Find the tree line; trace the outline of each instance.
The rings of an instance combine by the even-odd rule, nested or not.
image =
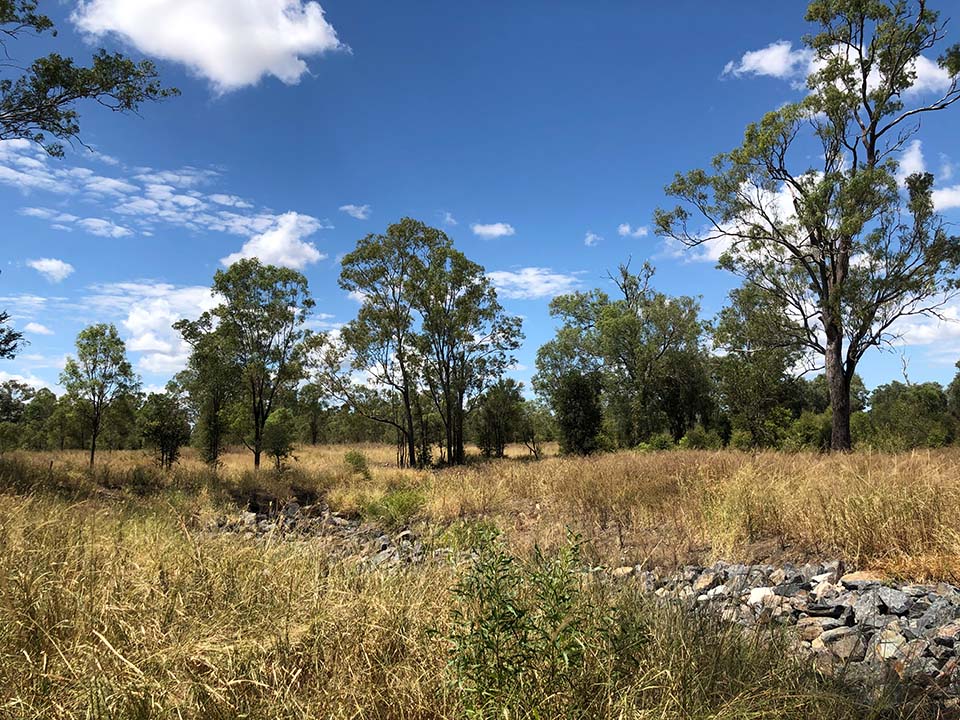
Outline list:
[[[606,288],[555,297],[550,310],[560,325],[555,337],[539,350],[533,386],[546,406],[532,405],[502,380],[522,339],[520,320],[504,311],[482,267],[466,258],[443,232],[408,218],[362,240],[343,262],[339,285],[362,303],[356,318],[329,337],[311,331],[307,319],[313,304],[303,275],[245,260],[216,275],[213,289],[224,302],[210,313],[176,326],[192,349],[189,366],[167,393],[185,408],[193,439],[213,464],[228,441],[247,445],[257,467],[307,386],[315,402],[347,412],[396,442],[398,465],[465,462],[467,439],[478,439],[488,454],[501,454],[505,439],[552,427],[569,452],[676,442],[764,447],[815,446],[848,451],[855,442],[910,446],[950,443],[956,433],[955,385],[891,383],[866,396],[856,370],[867,351],[896,343],[903,319],[939,316],[960,291],[960,240],[935,210],[932,173],[902,174],[899,159],[922,119],[945,111],[960,100],[960,43],[939,50],[936,82],[918,89],[918,71],[946,38],[947,22],[922,1],[813,0],[805,17],[818,30],[803,39],[812,61],[804,99],[783,105],[747,127],[741,145],[716,157],[709,169],[678,174],[665,191],[679,203],[654,214],[658,235],[695,252],[704,245],[720,249],[719,265],[743,280],[726,307],[710,324],[702,321],[695,297],[669,297],[652,288],[653,268],[620,267]],[[37,61],[20,79],[0,81],[0,137],[33,139],[55,156],[63,152],[57,140],[78,137],[76,100],[93,99],[123,112],[176,93],[159,85],[153,66],[100,52],[86,70],[55,54]],[[101,433],[137,388],[114,328],[95,326],[78,337],[77,355],[60,379],[83,420],[83,441],[93,462]],[[33,0],[0,0],[0,28],[9,36],[52,28]],[[23,340],[0,312],[0,356],[12,357]],[[801,370],[823,370],[814,381],[797,379]]]

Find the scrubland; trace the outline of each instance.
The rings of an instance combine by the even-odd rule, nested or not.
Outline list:
[[[104,453],[93,474],[85,468],[83,454],[8,454],[0,462],[0,718],[456,718],[460,717],[787,718],[925,717],[924,709],[887,696],[865,701],[840,679],[820,676],[776,631],[748,637],[709,618],[651,604],[626,585],[612,588],[578,569],[639,563],[664,566],[721,558],[747,561],[840,558],[848,564],[914,579],[960,579],[960,453],[949,451],[895,455],[854,454],[833,456],[681,451],[527,461],[518,447],[508,459],[434,471],[396,470],[391,447],[301,447],[287,470],[251,472],[249,455],[231,452],[216,475],[188,455],[168,476],[158,472],[141,452]],[[295,496],[396,529],[409,526],[432,547],[453,547],[460,557],[389,569],[371,569],[358,560],[338,560],[314,540],[252,539],[207,530],[219,515],[239,513],[251,497],[283,500]]]

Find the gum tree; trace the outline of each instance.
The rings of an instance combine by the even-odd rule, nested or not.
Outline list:
[[[98,437],[103,427],[103,421],[109,408],[122,397],[137,392],[139,388],[139,381],[127,359],[125,345],[114,325],[96,324],[86,328],[78,334],[76,342],[76,358],[69,356],[59,381],[77,404],[81,419],[90,435],[90,467],[94,465]]]
[[[666,192],[681,202],[675,209],[657,211],[658,234],[692,247],[710,243],[723,243],[720,266],[741,276],[749,288],[772,306],[785,306],[788,320],[777,330],[800,346],[826,371],[833,413],[831,447],[837,451],[850,449],[850,387],[857,365],[867,350],[895,341],[899,319],[935,314],[956,293],[960,248],[933,209],[932,176],[923,172],[898,181],[898,157],[924,116],[947,109],[959,99],[960,44],[944,50],[938,59],[943,85],[933,102],[917,103],[921,88],[916,88],[918,63],[931,63],[924,54],[942,43],[946,24],[923,2],[898,2],[875,0],[818,0],[810,4],[805,18],[819,26],[819,32],[804,39],[814,58],[806,98],[769,113],[759,122],[747,126],[742,146],[716,157],[710,170],[697,170],[677,176]]]

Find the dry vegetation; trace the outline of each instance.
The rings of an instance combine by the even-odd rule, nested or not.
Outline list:
[[[403,496],[397,523],[408,520],[435,543],[463,544],[466,529],[497,525],[521,563],[531,562],[533,545],[560,549],[571,529],[580,534],[591,563],[682,562],[692,557],[831,556],[913,577],[960,577],[960,482],[957,452],[835,456],[685,452],[621,453],[580,460],[554,457],[535,463],[518,458],[434,472],[397,471],[389,447],[301,449],[294,467],[284,474],[248,472],[249,455],[230,454],[217,480],[189,456],[168,478],[155,473],[142,453],[106,453],[94,477],[85,472],[82,454],[6,456],[0,466],[0,717],[27,718],[361,718],[550,717],[686,718],[917,717],[905,709],[867,709],[842,687],[789,656],[778,637],[746,640],[717,624],[650,607],[623,592],[614,597],[587,586],[580,603],[638,641],[628,648],[588,633],[581,663],[552,684],[514,687],[496,706],[477,707],[450,666],[455,611],[469,611],[448,592],[467,569],[462,565],[435,563],[409,569],[372,571],[352,562],[333,561],[318,541],[243,540],[237,536],[202,532],[205,522],[252,492],[315,491],[338,509],[360,513]],[[367,474],[343,461],[347,449],[363,451],[370,465]]]

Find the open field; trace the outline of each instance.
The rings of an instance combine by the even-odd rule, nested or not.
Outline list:
[[[570,529],[584,538],[591,561],[608,565],[643,563],[666,566],[721,558],[748,561],[839,558],[858,567],[885,571],[907,579],[960,579],[960,450],[950,449],[899,454],[859,453],[837,455],[687,451],[651,453],[622,452],[586,458],[550,457],[537,463],[524,460],[522,448],[512,448],[513,458],[433,471],[398,470],[393,465],[393,449],[387,446],[301,447],[287,474],[252,473],[249,452],[228,453],[217,481],[189,454],[168,478],[151,469],[144,453],[129,451],[103,453],[96,474],[122,491],[126,474],[139,467],[149,478],[148,484],[205,485],[229,490],[239,501],[259,487],[283,500],[291,485],[309,486],[336,510],[361,515],[377,504],[397,505],[397,521],[425,525],[434,533],[458,524],[482,522],[497,525],[517,552],[528,553],[536,544],[550,549],[564,543]],[[82,451],[59,454],[11,454],[21,474],[34,473],[33,485],[72,478],[78,489],[89,484]],[[350,450],[364,455],[369,470],[359,473],[343,460]],[[9,487],[11,473],[0,474],[0,482]]]
[[[686,559],[830,556],[912,577],[958,577],[959,480],[955,471],[958,453],[830,456],[684,452],[620,453],[586,459],[550,458],[536,463],[514,459],[435,471],[400,471],[389,466],[393,450],[382,447],[301,448],[295,466],[282,475],[246,471],[247,456],[231,454],[217,480],[189,456],[168,478],[155,473],[141,453],[104,453],[94,478],[84,469],[82,454],[6,456],[0,467],[0,718],[456,718],[460,717],[789,718],[927,717],[926,712],[883,697],[868,706],[838,680],[827,679],[788,651],[788,640],[774,631],[750,639],[716,622],[649,605],[632,590],[591,584],[532,552],[539,543],[548,558],[563,557],[570,530],[582,535],[584,558],[592,563],[682,562]],[[285,542],[203,532],[204,524],[219,513],[238,512],[246,492],[283,495],[291,490],[322,495],[336,508],[395,525],[409,523],[435,542],[464,545],[468,530],[497,525],[506,541],[501,556],[516,584],[490,582],[490,567],[473,571],[473,594],[461,590],[469,565],[443,562],[380,571],[334,558],[312,541]],[[522,636],[529,649],[499,666],[476,648],[482,631],[508,608],[550,596],[566,598],[557,609],[529,613],[534,626]],[[362,451],[370,463],[366,473],[343,461],[347,450]],[[396,507],[394,515],[376,514],[382,507]]]

